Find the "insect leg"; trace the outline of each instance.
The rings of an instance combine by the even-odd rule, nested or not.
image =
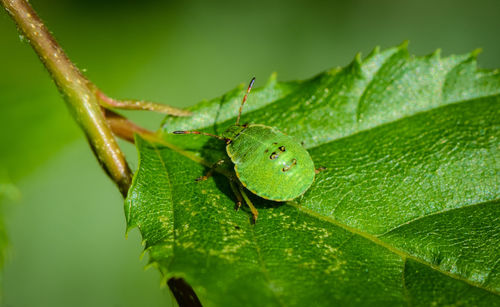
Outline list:
[[[206,180],[212,175],[216,168],[225,162],[225,161],[223,158],[212,165],[210,169],[204,176],[199,177],[194,181],[202,181]]]
[[[231,180],[230,179],[230,184],[231,188],[237,199],[236,208],[234,209],[239,210],[243,201],[243,199],[241,193],[236,184],[235,181]]]
[[[315,169],[315,174],[318,174],[323,171],[327,169],[327,168],[322,166],[317,169]]]
[[[240,183],[239,186],[239,190],[245,201],[249,207],[252,213],[253,217],[253,223],[255,224],[256,221],[258,216],[258,212],[246,194],[242,185]]]

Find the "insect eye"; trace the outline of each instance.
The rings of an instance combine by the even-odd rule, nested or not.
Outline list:
[[[269,158],[272,160],[276,159],[279,155],[277,154],[279,153],[273,152],[270,156]]]
[[[285,152],[285,150],[286,150],[284,146],[280,146],[279,149],[281,152]]]

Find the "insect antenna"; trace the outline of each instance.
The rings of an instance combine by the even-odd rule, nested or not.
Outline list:
[[[175,131],[172,133],[177,134],[195,134],[204,135],[212,137],[225,141],[227,141],[227,139],[223,137],[208,133],[199,131]]]
[[[239,113],[236,121],[236,125],[239,125],[240,117],[242,112],[243,106],[247,99],[248,94],[250,93],[251,89],[253,86],[255,81],[255,77],[253,77],[247,89],[247,91],[244,97],[240,106]]]

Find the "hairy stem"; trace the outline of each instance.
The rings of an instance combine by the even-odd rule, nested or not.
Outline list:
[[[106,172],[117,185],[124,198],[131,183],[132,175],[125,159],[109,127],[93,90],[95,86],[83,76],[77,67],[71,62],[27,1],[23,0],[0,0],[1,3],[16,23],[19,29],[27,39],[49,72],[63,96],[72,115],[83,130],[92,149],[101,165]]]

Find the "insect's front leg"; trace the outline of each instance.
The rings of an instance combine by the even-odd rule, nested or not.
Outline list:
[[[223,158],[212,165],[209,171],[203,176],[196,178],[195,181],[202,181],[206,180],[211,177],[216,168],[225,162],[225,161]]]

